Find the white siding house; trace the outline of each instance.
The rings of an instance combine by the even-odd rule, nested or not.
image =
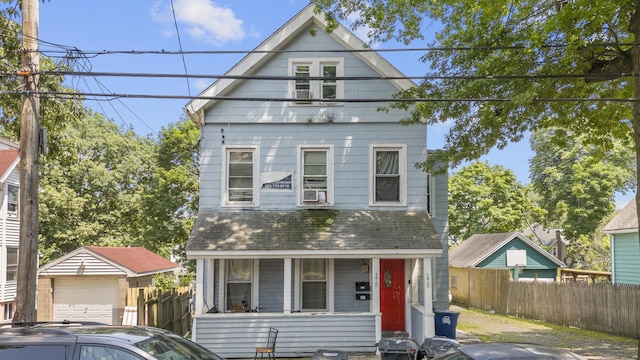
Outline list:
[[[20,184],[18,164],[19,160],[18,144],[4,139],[0,139],[0,199],[2,200],[0,210],[0,308],[2,312],[2,322],[9,322],[13,317],[17,287],[18,254],[19,234],[19,188]]]
[[[430,175],[413,166],[428,157],[425,126],[404,127],[398,122],[409,114],[403,110],[378,111],[397,91],[415,86],[393,66],[342,26],[326,34],[324,15],[315,13],[310,4],[272,35],[184,108],[201,130],[201,160],[199,214],[187,245],[187,256],[197,261],[195,314],[192,336],[195,341],[227,358],[253,357],[254,346],[263,346],[270,326],[278,328],[277,357],[307,356],[319,349],[333,349],[351,352],[375,352],[375,343],[385,335],[402,333],[419,341],[435,334],[434,311],[448,309],[447,240],[447,177]]]

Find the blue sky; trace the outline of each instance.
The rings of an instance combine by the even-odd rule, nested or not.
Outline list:
[[[170,0],[118,0],[102,1],[52,0],[40,4],[39,25],[40,49],[49,56],[49,51],[76,48],[86,52],[107,50],[112,51],[178,51],[181,43],[183,51],[224,50],[250,50],[254,48],[308,4],[308,0],[173,0],[177,25],[177,31]],[[78,71],[179,74],[189,73],[194,74],[223,74],[244,55],[189,55],[184,60],[178,55],[102,55],[79,61],[73,67]],[[133,126],[139,134],[156,134],[164,125],[181,120],[187,100],[132,99],[124,98],[110,101],[84,101],[86,105],[120,125]],[[87,77],[68,77],[67,83],[82,92],[132,94],[197,95],[214,80],[208,79],[187,80],[183,79],[102,77],[95,79]],[[521,182],[528,183],[528,160],[532,155],[527,138],[500,151],[495,150],[483,159],[492,165],[501,165],[513,171]],[[420,52],[386,53],[381,54],[407,76],[419,76],[427,73],[425,65],[419,62]],[[441,147],[446,128],[445,124],[428,128],[428,148],[434,149]],[[378,44],[378,48],[399,48],[397,43]],[[425,47],[426,43],[411,45]]]

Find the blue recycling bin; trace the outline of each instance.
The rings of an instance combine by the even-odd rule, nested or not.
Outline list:
[[[457,321],[459,312],[451,311],[434,311],[435,317],[435,332],[436,336],[442,336],[446,337],[450,339],[456,339],[456,333]]]

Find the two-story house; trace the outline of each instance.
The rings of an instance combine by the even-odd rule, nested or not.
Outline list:
[[[404,334],[420,341],[435,334],[434,311],[448,309],[447,241],[447,176],[431,176],[413,166],[427,158],[425,126],[402,127],[398,121],[409,114],[403,110],[377,111],[379,106],[391,102],[392,94],[415,85],[392,65],[342,26],[330,33],[325,32],[326,20],[309,5],[274,33],[186,106],[185,111],[201,130],[201,162],[199,214],[187,245],[187,256],[197,262],[195,312],[192,337],[198,343],[228,358],[253,357],[254,346],[264,346],[269,327],[278,328],[277,356],[305,356],[319,349],[333,349],[351,352],[375,352],[375,343],[385,336]]]
[[[12,320],[15,309],[15,302],[17,287],[18,253],[19,239],[19,189],[20,181],[18,163],[19,165],[19,153],[18,144],[5,139],[0,139],[0,199],[2,200],[0,208],[0,306],[3,315],[2,322],[8,322]]]

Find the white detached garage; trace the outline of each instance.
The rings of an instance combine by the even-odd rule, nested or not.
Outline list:
[[[157,274],[172,274],[179,270],[179,265],[142,247],[108,247],[84,246],[39,268],[37,321],[95,321],[110,324],[118,324],[122,322],[126,300],[127,288],[152,286],[153,276]]]

